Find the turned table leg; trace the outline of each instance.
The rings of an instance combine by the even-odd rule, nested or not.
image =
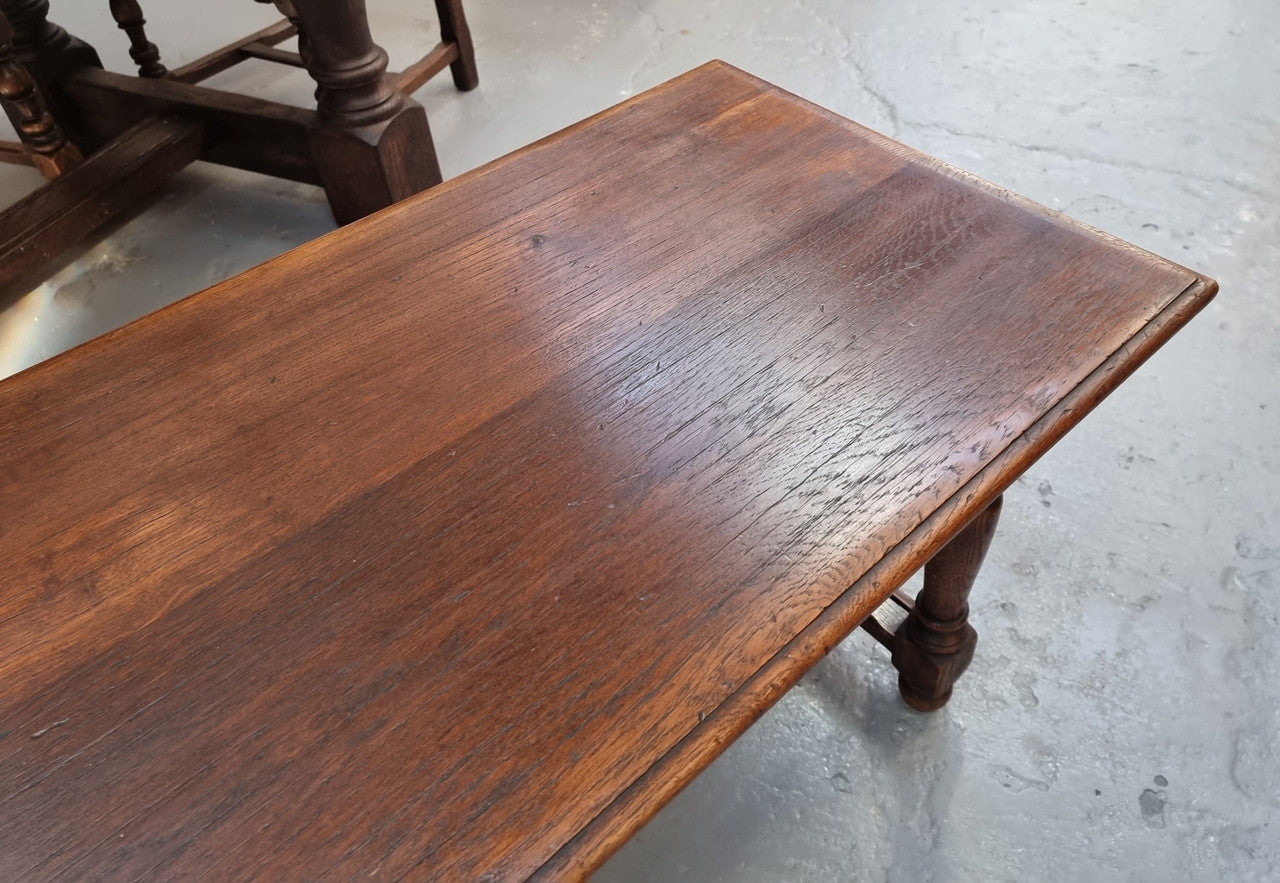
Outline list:
[[[387,54],[372,41],[364,0],[291,0],[305,42],[304,61],[318,88],[319,125],[310,132],[312,153],[336,220],[343,225],[442,181],[425,111],[420,105],[397,90],[386,76]]]
[[[892,645],[892,661],[899,674],[899,689],[906,703],[921,712],[940,709],[951,696],[953,685],[972,660],[977,638],[976,632],[968,622],[968,596],[995,531],[1003,499],[999,497],[977,516],[925,565],[923,588],[907,618],[896,631]]]

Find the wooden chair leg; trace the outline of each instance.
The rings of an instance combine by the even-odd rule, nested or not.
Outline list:
[[[110,10],[119,28],[125,32],[130,41],[130,55],[139,68],[139,75],[145,78],[161,78],[167,75],[168,71],[160,61],[159,47],[147,39],[144,28],[145,20],[140,6],[137,0],[109,0]]]
[[[425,112],[421,105],[399,92],[385,75],[388,55],[372,41],[364,0],[292,0],[306,43],[306,67],[318,86],[319,125],[310,134],[313,156],[336,220],[342,225],[441,182],[441,176]]]
[[[995,531],[1003,499],[999,497],[975,518],[925,565],[924,587],[907,618],[897,630],[892,643],[892,661],[899,674],[900,692],[907,704],[919,711],[933,711],[942,707],[950,698],[954,684],[972,660],[977,640],[977,633],[968,622],[968,597]]]
[[[48,109],[37,85],[27,70],[15,57],[13,51],[14,32],[7,17],[0,11],[0,98],[21,140],[30,149],[32,162],[46,178],[55,179],[81,162],[82,158],[76,147],[68,142]]]
[[[457,44],[458,57],[450,66],[452,77],[458,90],[468,91],[477,87],[479,81],[472,39],[466,19],[461,0],[435,0],[440,24],[442,42],[452,42]]]
[[[31,76],[50,114],[56,119],[66,138],[83,153],[89,153],[102,142],[80,123],[78,106],[65,98],[58,86],[69,74],[87,68],[102,68],[95,49],[48,20],[49,0],[0,0],[0,11],[6,15],[13,29],[13,55]]]

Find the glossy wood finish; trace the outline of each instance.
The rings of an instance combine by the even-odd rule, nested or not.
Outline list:
[[[0,878],[82,878],[577,879],[601,861],[1211,297],[1212,281],[1062,218],[717,63],[0,383],[0,556],[8,565],[0,602],[0,792]]]

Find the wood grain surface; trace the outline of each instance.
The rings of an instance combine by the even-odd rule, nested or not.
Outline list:
[[[1213,282],[1020,200],[716,62],[525,149],[312,243],[0,383],[0,685],[0,879],[505,879],[582,877],[1212,296]]]

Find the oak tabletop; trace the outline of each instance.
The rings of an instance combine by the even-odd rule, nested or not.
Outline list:
[[[721,63],[712,63],[560,133],[0,382],[0,879],[504,879],[580,877],[594,867],[1213,295],[1212,281],[1003,192]]]

